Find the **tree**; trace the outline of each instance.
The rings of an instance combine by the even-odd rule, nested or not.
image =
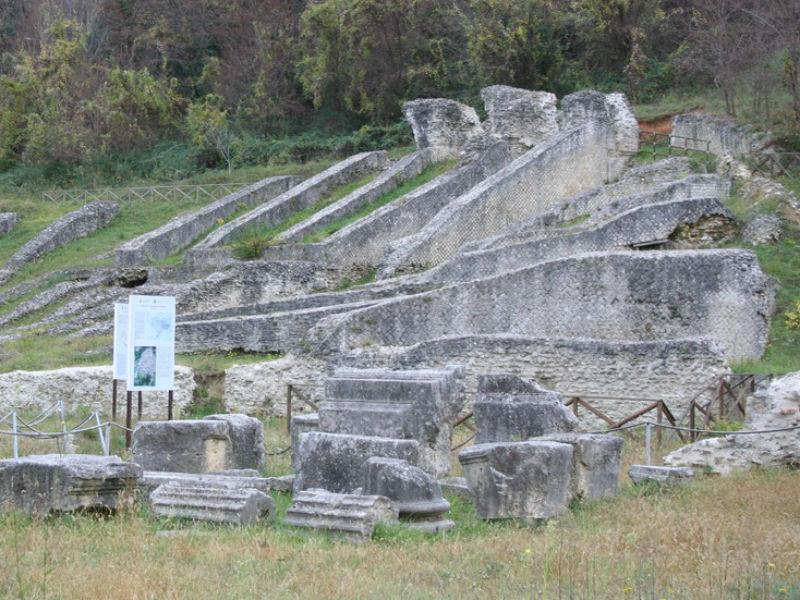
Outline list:
[[[189,105],[186,115],[186,125],[193,143],[203,149],[210,149],[216,151],[225,162],[230,173],[231,169],[233,143],[236,138],[229,124],[227,111],[221,108],[222,98],[215,95],[209,95],[201,100]]]
[[[532,89],[546,89],[561,93],[571,91],[572,77],[568,72],[568,64],[564,50],[571,42],[564,14],[555,9],[546,0],[479,0],[472,3],[469,11],[465,13],[464,24],[468,40],[467,49],[472,71],[476,73],[481,84],[503,84]]]

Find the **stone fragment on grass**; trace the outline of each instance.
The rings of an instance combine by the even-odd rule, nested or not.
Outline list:
[[[691,482],[694,477],[694,472],[691,468],[685,467],[651,466],[649,465],[633,465],[629,468],[628,475],[635,484],[641,484],[650,482],[667,486],[683,484]]]
[[[402,460],[376,457],[372,457],[365,462],[364,484],[362,490],[363,494],[384,496],[390,499],[399,512],[400,520],[413,528],[433,532],[452,529],[456,524],[443,516],[450,510],[450,504],[443,496],[438,482],[428,473]]]
[[[203,485],[172,482],[160,485],[150,496],[150,508],[158,516],[243,525],[256,522],[274,512],[275,507],[270,497],[262,491],[251,488],[241,488],[207,483]]]
[[[488,520],[514,518],[533,520],[550,518],[566,511],[570,500],[570,476],[573,447],[569,444],[545,441],[525,441],[521,442],[477,444],[459,453],[458,457],[475,498],[475,514],[480,518]]]
[[[292,526],[326,530],[357,542],[371,538],[376,525],[380,523],[390,524],[397,521],[397,511],[388,498],[372,495],[356,495],[340,494],[318,489],[310,489],[296,493],[284,520],[284,524]]]
[[[130,508],[133,504],[142,470],[140,466],[131,462],[126,462],[115,456],[100,456],[76,454],[50,454],[46,455],[32,455],[16,459],[0,460],[0,510],[16,510],[32,516],[44,517],[51,513],[70,512],[82,510],[115,511]]]

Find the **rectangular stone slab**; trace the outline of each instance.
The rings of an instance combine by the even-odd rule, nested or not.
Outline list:
[[[136,495],[138,482],[142,475],[142,467],[131,462],[126,462],[115,456],[101,456],[74,454],[50,454],[46,455],[33,455],[17,459],[0,460],[0,509],[14,509],[33,516],[43,517],[51,513],[84,510],[114,511],[131,507]]]

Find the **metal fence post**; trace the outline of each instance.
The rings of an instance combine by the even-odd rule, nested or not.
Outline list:
[[[17,416],[16,412],[12,412],[11,415],[12,419],[13,445],[13,453],[15,459],[19,458],[18,440],[17,431]]]
[[[651,467],[651,432],[652,424],[648,421],[646,424],[646,465]]]

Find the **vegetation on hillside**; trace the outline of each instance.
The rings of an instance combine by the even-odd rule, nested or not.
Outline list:
[[[747,109],[755,118],[780,130],[786,144],[796,144],[800,117],[800,4],[795,0],[584,0],[566,3],[549,0],[231,0],[33,0],[0,3],[0,185],[100,185],[140,178],[170,180],[204,168],[262,164],[408,143],[411,131],[399,119],[402,101],[419,97],[452,97],[477,104],[480,87],[493,83],[553,91],[560,96],[583,87],[625,91],[634,103],[648,103],[703,88],[716,88],[727,113],[736,117]]]

